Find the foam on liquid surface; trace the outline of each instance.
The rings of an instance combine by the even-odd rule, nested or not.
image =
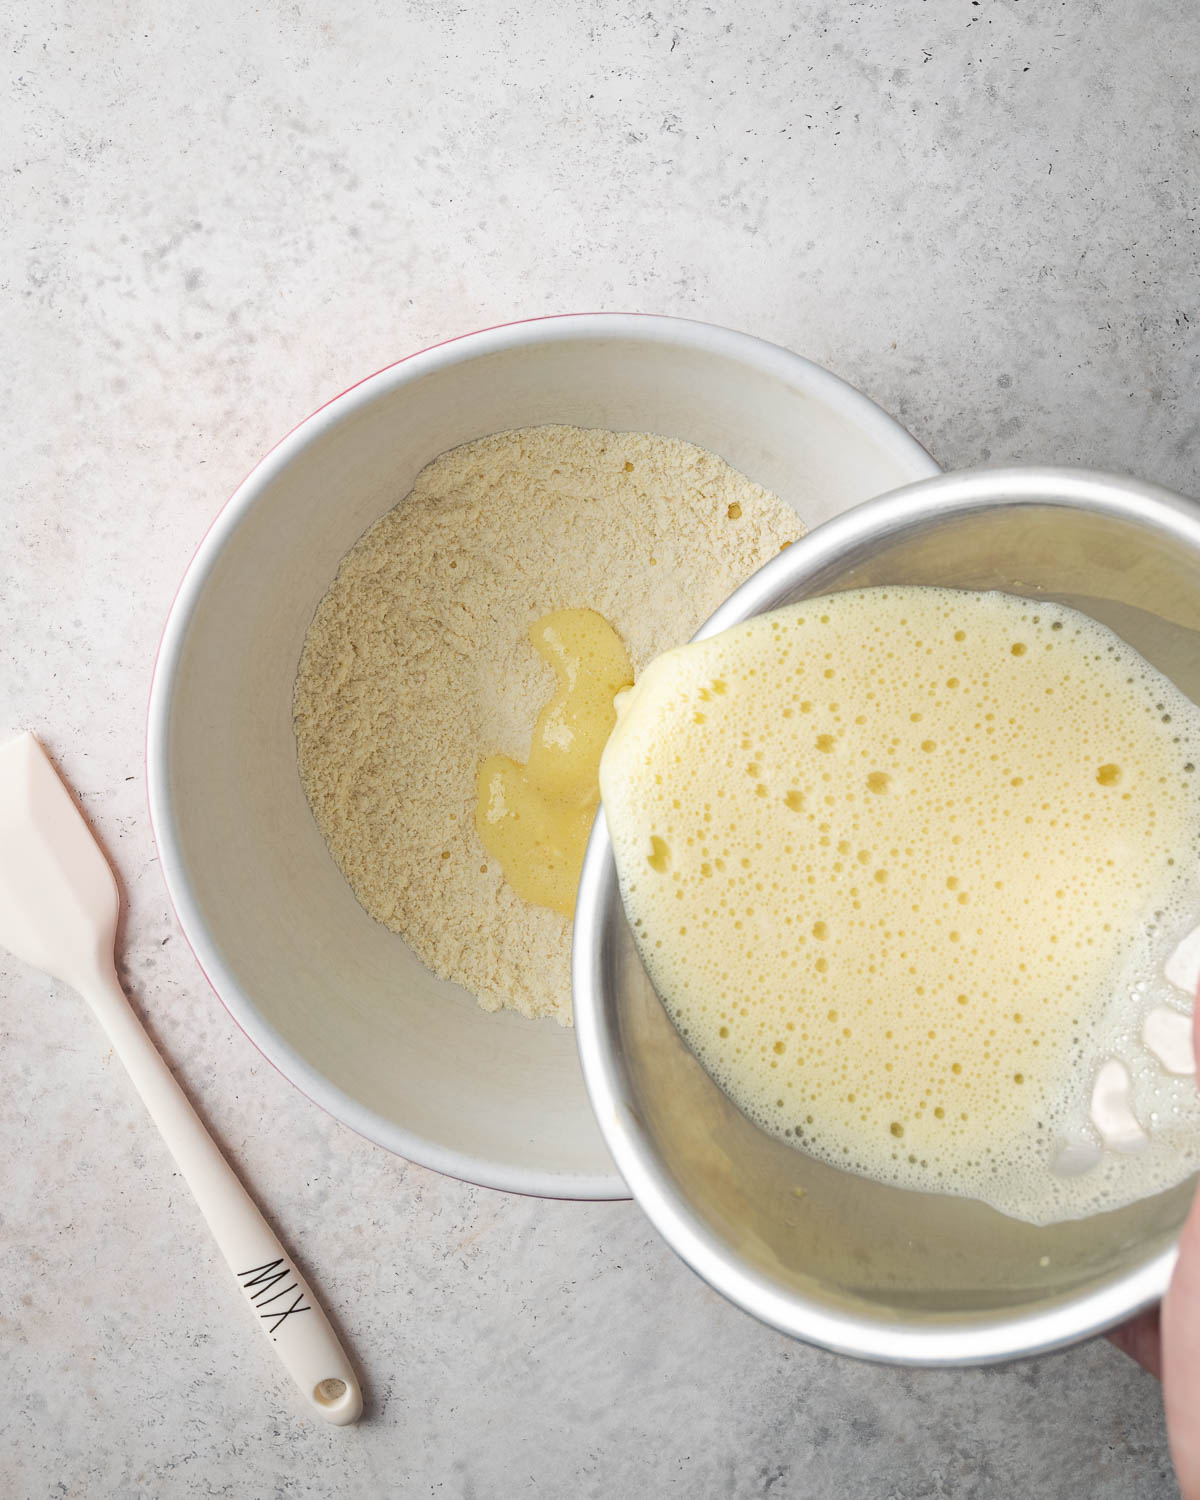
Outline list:
[[[1188,998],[1162,976],[1163,962],[1200,915],[1200,709],[1105,627],[1066,607],[992,594],[894,587],[843,593],[785,609],[657,658],[628,695],[601,764],[600,784],[626,907],[650,975],[680,1032],[715,1080],[756,1122],[825,1161],[899,1186],[979,1197],[1012,1216],[1043,1223],[1113,1208],[1179,1182],[1200,1163],[1200,1115],[1194,1078],[1169,1075],[1141,1035],[1152,1008],[1188,1009]],[[1127,1103],[1143,1135],[1105,1134],[1093,1095],[1101,1068],[1115,1058],[1128,1074]]]

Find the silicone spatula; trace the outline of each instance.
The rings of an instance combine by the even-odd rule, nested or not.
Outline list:
[[[119,896],[113,874],[69,793],[36,739],[26,733],[0,747],[0,946],[86,997],[171,1151],[255,1317],[312,1412],[339,1426],[355,1422],[362,1412],[362,1393],[349,1361],[306,1282],[219,1151],[134,1014],[119,983],[113,960]]]

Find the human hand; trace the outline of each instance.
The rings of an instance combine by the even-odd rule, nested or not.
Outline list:
[[[1162,1381],[1168,1437],[1182,1500],[1200,1500],[1200,1196],[1198,1192],[1181,1233],[1178,1262],[1160,1309],[1153,1309],[1110,1333],[1112,1342]],[[1200,1047],[1196,1052],[1200,1070]]]

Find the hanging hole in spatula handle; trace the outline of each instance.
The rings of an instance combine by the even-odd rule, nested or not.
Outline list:
[[[349,1395],[349,1389],[344,1381],[336,1377],[328,1377],[314,1386],[313,1397],[322,1407],[334,1408]]]
[[[317,1299],[253,1204],[247,1199],[254,1221],[241,1218],[242,1231],[252,1222],[256,1240],[251,1255],[229,1260],[251,1309],[280,1360],[315,1414],[335,1425],[347,1425],[358,1420],[363,1406],[361,1388],[337,1337]],[[222,1241],[221,1228],[234,1228],[227,1222],[216,1231],[219,1245]]]

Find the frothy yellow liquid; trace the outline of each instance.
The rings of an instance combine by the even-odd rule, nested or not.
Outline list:
[[[649,973],[683,1036],[712,1075],[752,1119],[824,1160],[897,1185],[979,1197],[1018,1217],[1041,1223],[1110,1208],[1178,1182],[1196,1165],[1200,1134],[1193,1080],[1173,1084],[1137,1045],[1163,944],[1200,916],[1200,710],[1109,630],[1075,611],[1003,595],[899,587],[838,594],[779,611],[656,659],[630,694],[603,757],[599,780],[625,902]],[[1096,1070],[1108,1056],[1125,1056],[1149,1142],[1139,1153],[1112,1153],[1073,1178],[1054,1168],[1065,1145],[1094,1138],[1087,1107]]]
[[[533,729],[529,761],[524,765],[498,754],[481,763],[477,777],[476,829],[485,848],[499,862],[510,885],[526,900],[572,917],[584,851],[599,801],[598,770],[601,753],[616,720],[614,696],[633,682],[633,671],[620,636],[599,613],[583,608],[549,614],[530,628],[530,643],[556,673],[556,690],[540,713]]]

